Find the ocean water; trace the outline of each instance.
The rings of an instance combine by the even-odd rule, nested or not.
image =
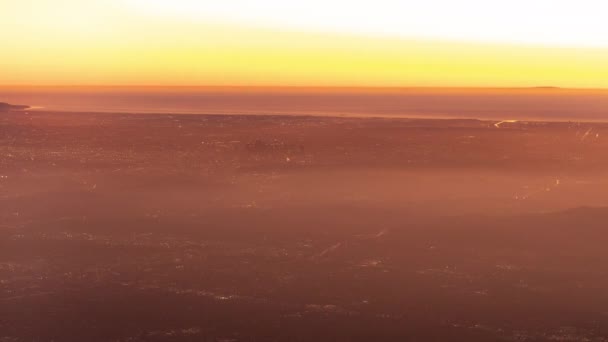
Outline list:
[[[150,113],[191,114],[311,115],[434,118],[509,120],[588,121],[608,121],[608,90],[570,90],[550,88],[508,89],[450,89],[428,88],[392,89],[325,89],[303,88],[223,88],[189,87],[0,87],[0,102],[29,105],[45,111]]]

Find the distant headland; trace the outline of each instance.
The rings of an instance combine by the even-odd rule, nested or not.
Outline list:
[[[23,110],[30,108],[30,106],[24,105],[13,105],[6,103],[0,102],[0,112],[18,111]]]

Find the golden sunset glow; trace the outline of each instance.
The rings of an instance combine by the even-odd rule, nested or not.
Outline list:
[[[300,4],[271,1],[113,0],[109,1],[37,0],[33,1],[3,1],[0,5],[3,17],[0,39],[3,54],[0,66],[0,84],[177,85],[378,86],[550,86],[596,88],[608,87],[608,27],[603,20],[606,5],[598,1],[538,1],[531,5],[521,0],[499,5],[493,2],[471,1],[458,2],[442,1],[409,2],[388,0],[352,2],[340,1],[310,1]]]

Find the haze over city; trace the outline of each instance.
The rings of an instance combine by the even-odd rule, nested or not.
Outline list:
[[[605,266],[608,211],[608,27],[605,22],[608,5],[602,1],[530,1],[430,0],[426,1],[128,0],[0,0],[0,342],[32,341],[608,341],[608,272]]]

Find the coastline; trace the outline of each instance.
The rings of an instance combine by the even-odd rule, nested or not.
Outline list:
[[[580,124],[608,124],[608,117],[605,119],[585,119],[581,120],[565,119],[556,119],[548,120],[545,118],[512,119],[512,117],[494,118],[458,117],[447,115],[406,114],[400,115],[385,115],[373,113],[367,114],[355,113],[333,114],[304,112],[300,113],[294,112],[278,112],[274,113],[268,112],[223,112],[211,111],[207,112],[203,111],[182,112],[176,111],[145,111],[85,110],[54,110],[44,107],[32,106],[19,112],[23,113],[28,112],[44,114],[60,114],[65,113],[81,115],[91,114],[98,115],[127,115],[180,116],[208,116],[213,117],[217,116],[234,117],[267,117],[290,118],[308,118],[363,119],[377,119],[411,121],[459,121],[463,122],[472,121],[484,122],[493,125],[497,123],[503,122],[525,124],[550,124],[557,123]]]

